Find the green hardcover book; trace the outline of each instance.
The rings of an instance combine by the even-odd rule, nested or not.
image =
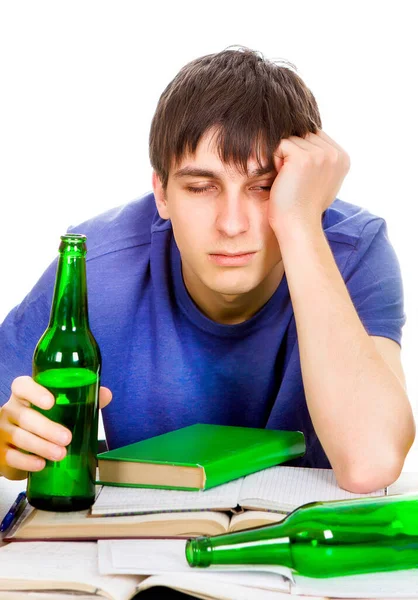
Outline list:
[[[98,454],[99,479],[98,484],[190,490],[204,490],[281,463],[303,455],[305,451],[304,435],[300,432],[206,424],[196,424],[106,452]]]

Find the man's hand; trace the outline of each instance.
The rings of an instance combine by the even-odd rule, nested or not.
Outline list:
[[[32,408],[31,404],[43,409],[50,409],[53,405],[55,400],[52,394],[29,377],[23,376],[15,379],[12,384],[12,393],[9,400],[0,410],[0,474],[9,479],[23,479],[27,477],[27,472],[40,471],[45,467],[45,459],[57,461],[63,459],[66,455],[66,446],[71,442],[71,432],[64,427],[52,421]],[[108,388],[100,387],[99,405],[102,409],[112,400],[112,394]]]
[[[321,223],[322,214],[334,200],[350,167],[350,160],[348,154],[335,142],[320,129],[316,134],[311,133],[303,138],[292,136],[281,141],[274,154],[274,161],[278,174],[270,190],[269,216],[270,224],[276,234],[282,223],[289,218],[305,224],[317,226]]]

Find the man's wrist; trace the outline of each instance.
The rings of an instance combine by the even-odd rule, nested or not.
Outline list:
[[[283,216],[275,226],[274,231],[280,246],[282,257],[288,250],[294,251],[293,248],[309,248],[309,246],[316,247],[318,243],[322,243],[325,239],[321,218],[313,217],[309,215],[305,215],[301,216],[288,214]]]

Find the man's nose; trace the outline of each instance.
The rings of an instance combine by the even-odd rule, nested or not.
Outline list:
[[[249,222],[248,209],[245,197],[238,193],[227,193],[225,192],[218,198],[218,202],[216,224],[218,230],[229,237],[233,237],[248,230],[249,226]]]

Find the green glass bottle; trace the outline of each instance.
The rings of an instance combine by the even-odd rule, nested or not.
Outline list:
[[[186,557],[190,566],[205,567],[212,565],[260,564],[285,566],[301,576],[320,578],[414,568],[418,568],[418,494],[407,494],[390,497],[369,497],[350,500],[311,503],[298,508],[279,523],[245,531],[210,537],[202,537],[188,540],[186,546]]]
[[[29,473],[27,487],[27,498],[32,505],[43,510],[62,511],[75,511],[87,508],[94,502],[98,427],[98,396],[101,361],[99,348],[89,328],[86,275],[86,236],[77,234],[68,234],[61,237],[54,293],[49,325],[36,346],[33,358],[33,379],[49,390],[55,396],[55,404],[50,410],[44,410],[32,407],[50,419],[63,425],[72,432],[72,439],[67,448],[67,456],[61,461],[47,461],[43,471]]]

